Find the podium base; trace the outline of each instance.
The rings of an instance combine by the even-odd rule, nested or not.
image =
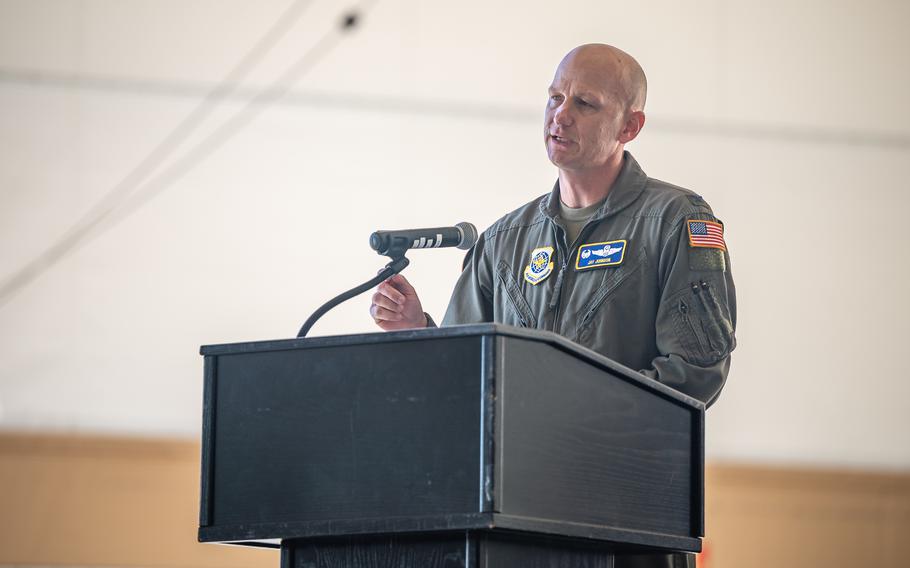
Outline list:
[[[454,533],[306,539],[284,540],[281,544],[281,568],[696,568],[695,556],[687,553],[671,553],[663,554],[623,547],[618,549],[601,543],[571,539],[565,539],[526,534],[483,531],[463,531]]]
[[[482,531],[468,531],[433,535],[404,535],[290,540],[281,541],[281,568],[568,568],[614,568],[614,551],[601,545],[529,535],[510,534],[506,535]]]

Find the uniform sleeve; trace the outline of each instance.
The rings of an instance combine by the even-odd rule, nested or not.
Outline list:
[[[683,216],[672,227],[661,253],[660,264],[661,291],[656,324],[656,344],[660,355],[642,373],[709,405],[716,400],[725,382],[730,364],[730,354],[735,345],[736,302],[729,255],[722,237],[723,225],[708,213],[700,212]],[[697,234],[707,227],[715,231],[713,236],[690,236],[691,221],[705,221],[691,226]],[[719,242],[716,235],[718,230],[722,233]]]
[[[448,325],[489,322],[493,321],[493,289],[492,272],[487,256],[486,247],[487,241],[484,233],[466,255],[463,265],[463,271],[456,283],[442,325]]]

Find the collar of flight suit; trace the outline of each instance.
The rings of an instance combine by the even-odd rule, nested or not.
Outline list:
[[[590,220],[596,220],[612,215],[629,206],[642,194],[647,182],[647,177],[635,159],[628,151],[624,151],[622,168],[611,188],[605,201],[592,216]],[[554,221],[559,215],[560,206],[559,201],[559,183],[558,178],[549,197],[540,202],[540,210],[542,214]]]

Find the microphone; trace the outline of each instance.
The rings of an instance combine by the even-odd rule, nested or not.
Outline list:
[[[391,252],[403,253],[405,250],[412,249],[454,247],[464,250],[470,249],[476,242],[478,238],[478,234],[474,224],[462,222],[453,227],[446,227],[383,231],[376,231],[370,235],[370,247],[382,255],[387,255]]]

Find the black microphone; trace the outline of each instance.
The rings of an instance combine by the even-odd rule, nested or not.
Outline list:
[[[470,249],[477,242],[478,234],[474,224],[463,222],[453,227],[445,227],[403,230],[377,231],[370,235],[370,246],[380,254],[388,255],[392,250],[402,254],[405,250],[412,249],[454,247],[464,250]]]

